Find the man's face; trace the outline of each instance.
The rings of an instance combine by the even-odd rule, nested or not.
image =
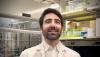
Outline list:
[[[48,13],[50,14],[45,15],[43,22],[43,24],[42,31],[45,38],[49,40],[56,40],[60,37],[62,29],[61,22],[60,18],[56,15],[52,13]]]

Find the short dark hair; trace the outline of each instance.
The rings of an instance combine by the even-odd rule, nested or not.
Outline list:
[[[55,9],[49,8],[45,10],[44,11],[41,16],[39,20],[40,27],[41,29],[43,25],[43,21],[46,14],[53,13],[57,15],[60,19],[61,20],[61,24],[63,27],[63,18],[59,11],[58,11]]]

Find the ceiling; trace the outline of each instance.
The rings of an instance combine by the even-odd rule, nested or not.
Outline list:
[[[0,0],[0,13],[7,14],[15,15],[22,16],[22,12],[23,13],[31,14],[33,18],[38,18],[39,16],[39,14],[40,16],[42,12],[45,8],[49,7],[52,3],[56,3],[54,1],[54,0],[49,0],[51,1],[47,0],[48,1],[50,2],[46,2],[45,0]],[[59,1],[60,0],[56,0],[55,1]]]
[[[50,5],[55,3],[61,6],[58,8],[56,6],[56,10],[57,9],[60,11],[67,11],[65,9],[67,5],[68,4],[66,2],[70,1],[74,1],[72,0],[0,0],[0,13],[6,14],[10,15],[8,14],[12,15],[15,15],[22,16],[22,12],[23,13],[31,14],[31,17],[34,19],[38,19],[43,11],[45,9],[52,6],[53,5]],[[82,5],[84,4],[80,3],[86,1],[86,2],[90,2],[91,3],[86,6],[93,7],[93,5],[98,4],[100,3],[96,1],[100,1],[100,0],[74,0],[75,1],[73,5],[70,3],[71,4],[70,7],[71,9],[69,10],[72,10],[72,7],[75,3],[76,6],[74,7],[77,7],[81,8],[82,7],[87,7]]]
[[[31,14],[32,19],[37,19],[35,20],[39,19],[40,16],[44,9],[45,9],[51,6],[51,4],[58,2],[60,0],[57,0],[53,1],[55,0],[50,0],[50,2],[49,0],[45,1],[46,0],[0,0],[0,15],[1,13],[0,17],[1,16],[3,15],[3,17],[1,17],[0,18],[0,27],[8,27],[10,23],[11,24],[17,24],[26,23],[30,22],[28,23],[33,22],[31,24],[33,25],[31,27],[37,30],[37,29],[39,26],[37,22],[38,21],[34,21],[34,22],[29,18],[24,18],[24,21],[22,17],[22,19],[18,19],[18,17],[21,18],[20,15],[21,17],[23,12],[24,13]],[[4,15],[10,16],[15,18],[2,18],[5,17]],[[48,3],[47,1],[49,1]]]

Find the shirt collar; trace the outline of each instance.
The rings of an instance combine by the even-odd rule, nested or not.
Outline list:
[[[65,51],[65,47],[59,40],[59,43],[57,45],[54,49],[57,49],[58,52]],[[53,48],[44,41],[42,43],[44,51],[46,51],[50,48]]]
[[[44,40],[43,43],[43,47],[44,51],[46,51],[52,46],[49,46]]]
[[[61,40],[57,45],[57,49],[59,52],[63,52],[64,51],[65,53],[66,49],[65,51],[66,48],[65,47],[61,42]]]

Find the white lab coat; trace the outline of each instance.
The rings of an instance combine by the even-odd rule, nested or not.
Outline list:
[[[29,48],[25,50],[21,53],[20,57],[45,57],[45,52],[43,46],[43,41],[42,43],[34,47]],[[60,41],[59,50],[58,57],[80,57],[79,53],[78,53],[75,51],[67,47],[65,47]]]

